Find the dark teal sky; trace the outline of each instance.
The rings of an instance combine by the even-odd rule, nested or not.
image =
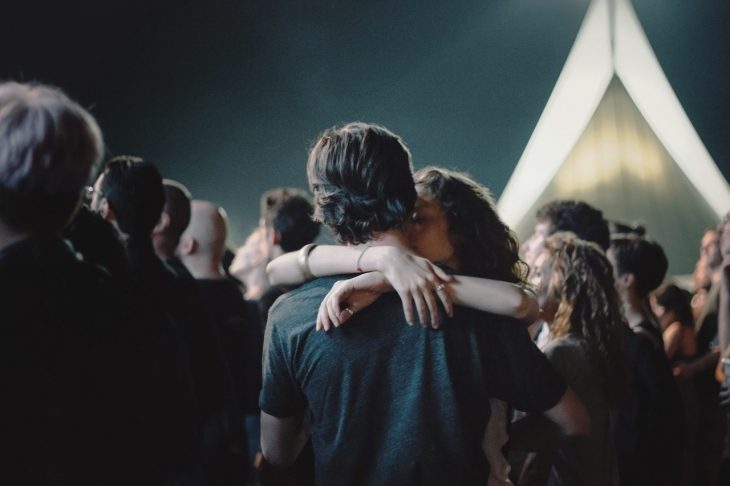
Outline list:
[[[60,86],[94,112],[104,132],[110,155],[134,153],[157,163],[165,176],[183,181],[197,198],[214,200],[228,210],[235,244],[256,224],[260,192],[278,185],[306,186],[304,167],[308,146],[323,128],[356,119],[381,123],[403,136],[413,153],[416,167],[435,164],[467,170],[499,196],[531,134],[567,56],[588,5],[588,0],[471,0],[448,2],[432,0],[354,1],[168,1],[110,0],[93,2],[32,2],[0,7],[0,40],[3,44],[0,77],[48,82]],[[730,176],[730,3],[725,0],[633,0],[635,8],[662,67],[699,134],[726,177]]]

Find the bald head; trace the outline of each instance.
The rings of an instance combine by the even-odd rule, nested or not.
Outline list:
[[[182,261],[191,272],[195,278],[213,278],[222,277],[223,273],[220,267],[227,237],[227,219],[225,211],[218,206],[208,201],[194,200],[191,203],[191,212],[190,221],[181,238],[178,253]]]

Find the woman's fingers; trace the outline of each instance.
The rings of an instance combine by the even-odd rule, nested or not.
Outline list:
[[[431,264],[431,269],[441,282],[449,282],[453,281],[453,276],[447,273],[441,268],[436,265]]]
[[[339,314],[340,325],[344,324],[348,320],[354,315],[356,311],[353,305],[345,303],[345,307],[342,308]]]
[[[398,291],[399,297],[401,298],[403,309],[404,315],[406,320],[409,325],[414,325],[413,310],[413,305],[410,293],[407,291]]]
[[[420,322],[422,327],[427,327],[430,323],[428,306],[426,303],[422,293],[417,291],[412,293],[412,297],[417,311]]]
[[[434,290],[430,289],[430,288],[423,293],[423,297],[426,303],[428,310],[430,318],[431,327],[435,329],[439,328],[441,321],[438,306],[436,299],[433,294]]]
[[[438,297],[444,308],[446,313],[449,317],[453,317],[454,310],[453,306],[453,302],[451,301],[451,297],[445,284],[439,283],[435,288],[436,294]]]

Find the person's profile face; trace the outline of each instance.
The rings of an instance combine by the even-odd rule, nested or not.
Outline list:
[[[405,230],[412,248],[417,254],[433,262],[441,262],[456,269],[457,263],[454,250],[449,238],[449,228],[446,216],[437,201],[431,196],[423,191],[419,190],[412,218],[406,225]]]
[[[536,260],[543,253],[546,238],[550,233],[550,223],[545,221],[536,223],[533,234],[521,245],[520,250],[522,258],[529,267],[531,272],[534,266],[536,266]]]
[[[533,287],[537,294],[539,306],[541,310],[541,317],[547,321],[551,321],[554,317],[554,313],[557,308],[556,303],[551,295],[550,284],[553,274],[552,262],[550,253],[544,248],[534,260],[534,264],[530,272],[528,281]]]
[[[700,259],[704,259],[710,268],[715,268],[722,262],[722,256],[720,250],[720,237],[717,231],[712,230],[705,232],[701,240],[700,251]]]
[[[96,180],[93,186],[93,190],[91,191],[90,198],[89,206],[92,211],[99,213],[101,212],[101,204],[104,198],[101,188],[102,183],[104,175],[102,173]]]

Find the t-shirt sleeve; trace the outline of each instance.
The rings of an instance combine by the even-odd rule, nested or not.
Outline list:
[[[295,378],[292,347],[291,341],[281,332],[276,313],[272,313],[264,338],[263,367],[263,380],[259,403],[260,409],[267,414],[280,418],[300,416],[306,408],[306,400]]]
[[[525,412],[540,413],[548,410],[557,404],[567,389],[565,383],[548,361],[544,354],[533,343],[524,327],[518,323],[510,321],[503,323],[503,340],[498,344],[499,348],[496,354],[500,359],[497,373],[492,372],[488,374],[494,377],[495,396],[506,401],[517,409]]]

